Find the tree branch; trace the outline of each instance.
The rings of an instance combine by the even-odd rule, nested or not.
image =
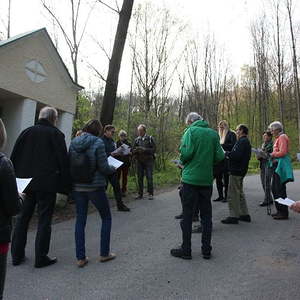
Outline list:
[[[112,7],[101,0],[97,0],[97,1],[105,6],[111,10],[118,14],[120,14],[120,11],[119,10]]]
[[[89,68],[93,70],[97,75],[99,78],[105,82],[106,82],[106,80],[102,74],[92,65],[88,62],[89,63],[87,63]]]

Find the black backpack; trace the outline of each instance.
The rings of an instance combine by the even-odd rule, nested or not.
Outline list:
[[[94,166],[92,166],[92,162],[91,162],[89,157],[87,151],[80,152],[74,151],[73,151],[70,156],[70,171],[73,184],[74,183],[90,183],[92,182],[95,170]]]

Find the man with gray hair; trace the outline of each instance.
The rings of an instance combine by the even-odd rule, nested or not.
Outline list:
[[[212,129],[208,127],[208,123],[197,113],[193,112],[187,116],[186,121],[188,127],[185,131],[181,141],[180,150],[180,161],[183,166],[182,175],[182,198],[183,218],[180,224],[182,231],[182,244],[180,248],[171,249],[171,256],[187,259],[191,259],[191,243],[192,223],[194,208],[197,204],[199,206],[202,228],[202,255],[204,259],[209,259],[211,255],[212,211],[211,200],[213,180],[213,166],[225,157],[224,152],[221,147],[218,133]]]
[[[58,114],[56,109],[51,107],[44,107],[40,112],[37,124],[24,130],[17,139],[11,157],[17,177],[22,178],[32,178],[31,182],[25,190],[26,197],[20,214],[17,219],[16,225],[13,236],[11,249],[12,255],[13,265],[19,265],[25,261],[25,250],[28,226],[36,206],[38,214],[38,224],[35,245],[35,268],[41,268],[56,263],[56,258],[49,258],[48,254],[51,236],[51,225],[56,199],[56,193],[68,194],[70,190],[70,181],[67,149],[64,135],[59,129],[55,127],[57,120]]]

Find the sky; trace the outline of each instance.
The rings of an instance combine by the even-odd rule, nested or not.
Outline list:
[[[164,6],[169,9],[171,13],[188,25],[187,29],[191,35],[203,35],[208,31],[213,32],[218,43],[223,46],[231,62],[232,70],[235,73],[239,72],[240,68],[243,64],[250,64],[252,51],[251,46],[250,29],[250,24],[257,16],[261,15],[263,7],[270,12],[268,4],[270,0],[163,0],[150,0],[153,4],[160,6]],[[115,30],[117,23],[117,15],[101,5],[97,4],[97,8],[90,19],[80,53],[81,64],[80,75],[80,83],[88,89],[94,89],[99,85],[99,81],[91,70],[87,67],[87,63],[93,64],[102,73],[106,76],[108,61],[104,54],[94,42],[95,39],[100,40],[107,52],[111,51]],[[40,0],[12,0],[11,32],[11,36],[21,33],[43,27],[47,27],[50,34],[53,30],[49,17],[41,5]],[[122,65],[119,82],[120,90],[124,92],[129,90],[130,75],[131,69],[129,48],[127,47],[124,53],[124,58]],[[68,17],[66,14],[68,0],[48,0],[56,7],[59,16],[63,22],[68,22]],[[62,39],[60,38],[58,44],[58,49],[67,66],[72,74],[70,63],[69,55]],[[0,0],[0,18],[5,21],[8,0]],[[300,9],[298,4],[295,9],[295,18],[300,15]],[[115,0],[107,0],[106,2],[114,7]],[[143,3],[146,0],[135,0],[135,8],[139,3]],[[120,5],[123,1],[119,0]]]

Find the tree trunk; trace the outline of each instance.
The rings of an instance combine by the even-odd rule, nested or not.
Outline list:
[[[114,44],[107,77],[102,108],[101,113],[100,119],[103,125],[111,124],[113,121],[113,117],[115,105],[119,74],[123,52],[126,40],[127,33],[132,11],[134,0],[124,0],[119,16],[119,20],[115,37]]]

